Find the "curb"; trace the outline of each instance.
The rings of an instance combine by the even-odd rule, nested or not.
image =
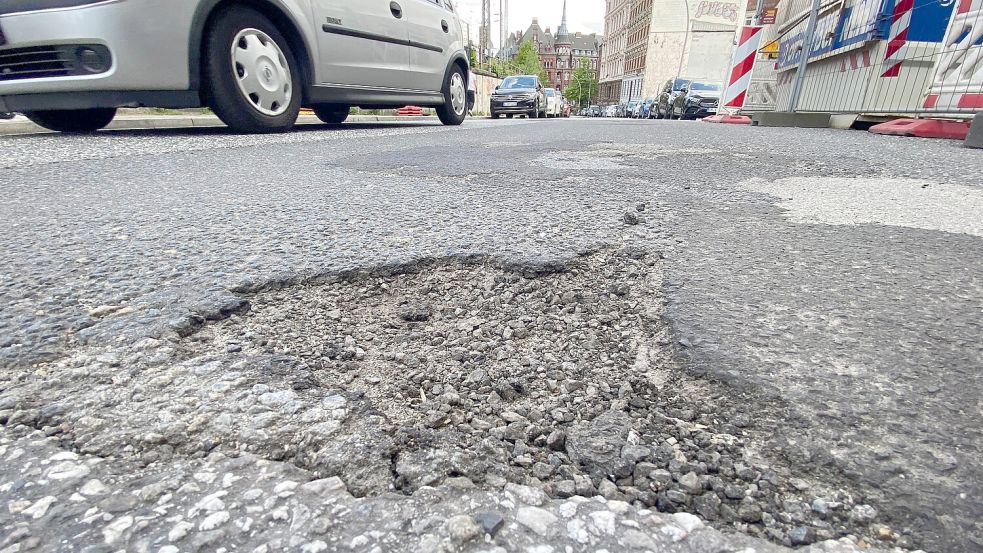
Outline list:
[[[115,119],[104,130],[136,130],[196,128],[212,128],[225,126],[217,116],[202,115],[198,116],[121,116]],[[53,134],[53,132],[38,126],[21,116],[12,120],[6,121],[0,121],[0,136],[39,134]],[[346,123],[389,122],[406,122],[411,121],[428,122],[435,121],[437,117],[366,115],[353,115],[348,118]],[[297,126],[320,125],[325,125],[313,115],[300,115],[297,121]]]
[[[752,125],[766,127],[786,127],[809,128],[829,128],[832,115],[831,113],[807,112],[759,112],[752,115]]]

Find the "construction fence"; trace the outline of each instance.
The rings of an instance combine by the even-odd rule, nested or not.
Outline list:
[[[788,111],[854,113],[874,115],[936,115],[955,118],[972,116],[983,109],[983,0],[827,0],[821,3],[813,34],[807,37],[812,9],[812,1],[793,0],[779,3],[780,16],[773,25],[766,26],[746,95],[744,111]],[[808,60],[801,78],[800,91],[796,98],[794,91],[803,58],[808,54]]]

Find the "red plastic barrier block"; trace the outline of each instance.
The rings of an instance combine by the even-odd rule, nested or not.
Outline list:
[[[712,123],[731,124],[750,125],[752,122],[751,118],[747,116],[737,115],[724,115],[720,114],[707,117],[701,120],[704,122]]]
[[[407,106],[398,109],[396,113],[399,116],[423,116],[423,109],[418,106]]]
[[[869,131],[876,134],[900,136],[909,136],[925,138],[937,138],[965,140],[969,132],[970,126],[969,122],[928,119],[900,119],[872,126]]]

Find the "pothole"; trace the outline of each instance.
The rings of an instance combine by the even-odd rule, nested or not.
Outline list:
[[[278,448],[278,455],[323,476],[341,476],[355,494],[407,493],[442,483],[497,489],[513,481],[554,497],[601,495],[665,512],[690,511],[717,525],[792,545],[866,532],[877,511],[846,492],[794,477],[792,470],[748,447],[756,439],[747,396],[713,382],[685,377],[677,367],[668,328],[662,317],[661,264],[658,254],[622,250],[589,254],[558,270],[527,274],[486,263],[433,261],[399,274],[369,275],[263,293],[251,298],[252,310],[212,328],[211,340],[217,347],[249,356],[294,359],[298,363],[285,374],[294,388],[288,394],[260,384],[253,389],[257,403],[290,411],[302,423],[264,436],[240,431],[240,439],[262,454]]]
[[[710,380],[692,377],[678,366],[669,326],[663,319],[662,263],[660,254],[631,249],[598,251],[561,264],[507,266],[485,259],[440,259],[368,271],[325,276],[306,284],[289,283],[247,296],[251,309],[207,325],[172,347],[153,338],[113,351],[83,349],[62,360],[38,367],[33,377],[5,384],[0,395],[0,425],[38,428],[77,452],[135,461],[146,467],[173,457],[200,458],[213,451],[248,452],[265,459],[290,462],[321,477],[340,476],[355,495],[414,494],[423,487],[446,484],[495,490],[521,483],[516,492],[559,497],[598,495],[661,511],[695,513],[719,527],[791,545],[850,535],[873,536],[906,544],[907,536],[879,523],[877,510],[851,491],[830,485],[846,479],[810,477],[767,448],[771,431],[784,420],[760,417],[761,398]]]

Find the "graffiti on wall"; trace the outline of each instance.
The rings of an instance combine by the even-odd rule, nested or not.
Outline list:
[[[711,23],[732,24],[736,25],[740,16],[740,5],[736,2],[705,0],[700,0],[695,6],[691,20]]]

